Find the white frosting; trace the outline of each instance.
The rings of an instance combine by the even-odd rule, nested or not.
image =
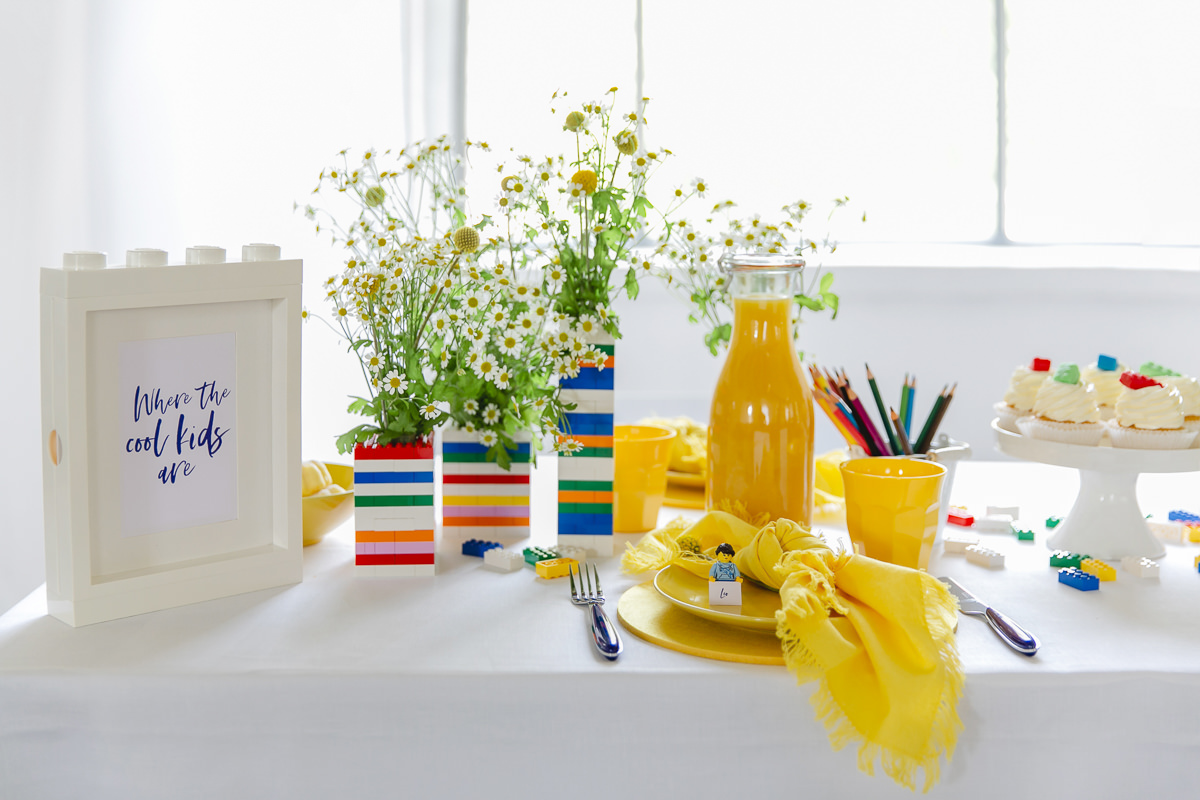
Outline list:
[[[1178,391],[1172,387],[1163,386],[1148,386],[1134,391],[1123,385],[1116,403],[1116,422],[1123,427],[1130,427],[1147,430],[1166,430],[1182,429],[1184,425],[1184,415],[1182,411],[1182,400]]]
[[[1038,390],[1033,408],[1034,415],[1052,421],[1072,423],[1099,423],[1100,416],[1094,390],[1090,384],[1082,383],[1064,383],[1051,379],[1044,382]]]
[[[1020,411],[1032,411],[1039,388],[1050,376],[1051,372],[1034,372],[1024,366],[1018,366],[1014,371],[1007,391],[1004,396],[1004,402]]]
[[[1182,401],[1182,411],[1185,417],[1200,417],[1200,381],[1193,377],[1187,376],[1165,376],[1156,379],[1171,387],[1175,388],[1180,394]]]
[[[1125,371],[1124,365],[1119,365],[1117,371],[1108,371],[1100,370],[1096,364],[1092,365],[1083,370],[1082,379],[1095,387],[1097,403],[1102,406],[1113,406],[1123,386],[1120,382],[1120,374]]]

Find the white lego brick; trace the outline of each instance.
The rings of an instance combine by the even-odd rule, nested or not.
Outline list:
[[[583,562],[588,558],[589,554],[587,547],[573,544],[562,544],[560,543],[553,548],[561,557],[574,559],[579,562]],[[591,537],[577,537],[580,538],[593,538]]]
[[[527,483],[521,484],[486,484],[486,496],[524,496],[529,494],[531,486]],[[450,497],[459,496],[474,497],[481,496],[480,484],[453,483],[455,484],[443,484],[442,489],[443,497]]]
[[[596,330],[587,337],[588,344],[605,345],[615,345],[615,339],[605,331],[601,330]]]
[[[406,577],[413,577],[415,566],[411,565],[392,565],[377,565],[375,568],[375,577],[385,578]]]
[[[443,475],[530,475],[532,470],[532,465],[528,463],[512,463],[509,470],[504,470],[493,462],[481,463],[477,462],[471,463],[452,462],[443,464]]]
[[[432,577],[436,575],[436,565],[411,565],[409,568],[413,577]]]
[[[947,534],[943,539],[943,552],[947,554],[964,554],[967,547],[980,544],[980,541],[978,537],[959,536]]]
[[[564,405],[574,403],[577,407],[573,409],[573,413],[587,413],[612,414],[614,409],[614,391],[610,389],[562,389],[560,393],[560,400]]]
[[[1173,522],[1160,522],[1148,521],[1147,524],[1151,531],[1160,541],[1172,543],[1179,543],[1186,542],[1188,535],[1187,526],[1181,523]]]
[[[494,548],[485,552],[483,560],[486,566],[502,572],[512,572],[520,570],[525,564],[523,553],[516,550],[507,550],[500,548]]]
[[[392,531],[433,530],[436,524],[436,514],[433,506],[409,506],[407,507],[364,507],[355,509],[354,522],[356,531]]]
[[[1008,514],[994,514],[990,513],[982,517],[976,518],[975,523],[972,528],[977,531],[989,533],[1012,533],[1013,529],[1012,525],[1015,520],[1015,516]]]
[[[1147,558],[1140,558],[1132,556],[1128,556],[1121,559],[1121,566],[1124,571],[1129,572],[1141,578],[1156,578],[1160,577],[1160,567],[1157,562]]]
[[[1005,556],[997,551],[991,549],[980,545],[967,546],[965,550],[966,559],[972,563],[991,568],[1003,568],[1005,564]]]
[[[356,578],[371,578],[376,577],[376,566],[372,565],[354,565],[354,574]]]
[[[434,459],[420,459],[356,459],[354,465],[356,472],[366,473],[375,472],[434,472]]]
[[[986,506],[986,515],[1008,515],[1014,520],[1019,519],[1020,515],[1019,506]]]
[[[709,606],[738,606],[742,605],[741,589],[743,585],[736,581],[709,581]]]
[[[559,480],[613,480],[615,466],[613,457],[594,457],[560,456],[558,462]]]
[[[557,541],[560,545],[570,547],[585,548],[590,558],[608,558],[613,556],[614,550],[614,537],[610,535],[564,534],[559,533]],[[553,548],[557,551],[560,547],[556,546]]]
[[[354,487],[355,493],[360,496],[409,496],[434,495],[434,483],[429,483],[356,483]]]

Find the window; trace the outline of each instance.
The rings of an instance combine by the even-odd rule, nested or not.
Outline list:
[[[1200,244],[1200,50],[1189,40],[1200,27],[1200,7],[1168,0],[1152,0],[1132,6],[1110,1],[1081,5],[1071,0],[865,0],[849,3],[753,0],[719,4],[680,0],[623,0],[596,7],[539,0],[515,6],[488,0],[471,3],[468,28],[467,133],[529,148],[563,149],[564,142],[548,123],[547,98],[555,88],[569,88],[585,100],[620,85],[627,103],[641,93],[652,97],[646,138],[651,147],[670,147],[678,156],[655,179],[661,192],[701,174],[720,198],[733,197],[748,211],[769,212],[799,197],[818,202],[846,194],[869,215],[866,226],[835,222],[834,234],[844,240],[896,242]]]

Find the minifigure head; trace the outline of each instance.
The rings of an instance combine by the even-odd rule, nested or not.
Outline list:
[[[715,550],[716,559],[721,562],[727,563],[733,561],[735,553],[731,545],[727,543],[722,543]]]

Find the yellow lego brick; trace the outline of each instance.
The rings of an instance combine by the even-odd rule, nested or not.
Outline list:
[[[577,560],[570,558],[557,558],[537,562],[535,566],[536,571],[539,577],[549,579],[563,577],[567,576],[571,567],[579,565]]]
[[[1188,525],[1186,528],[1188,540],[1192,543],[1200,543],[1200,525]]]
[[[1116,579],[1116,573],[1115,569],[1104,562],[1097,559],[1084,559],[1081,563],[1079,569],[1094,575],[1101,581],[1112,581]]]

